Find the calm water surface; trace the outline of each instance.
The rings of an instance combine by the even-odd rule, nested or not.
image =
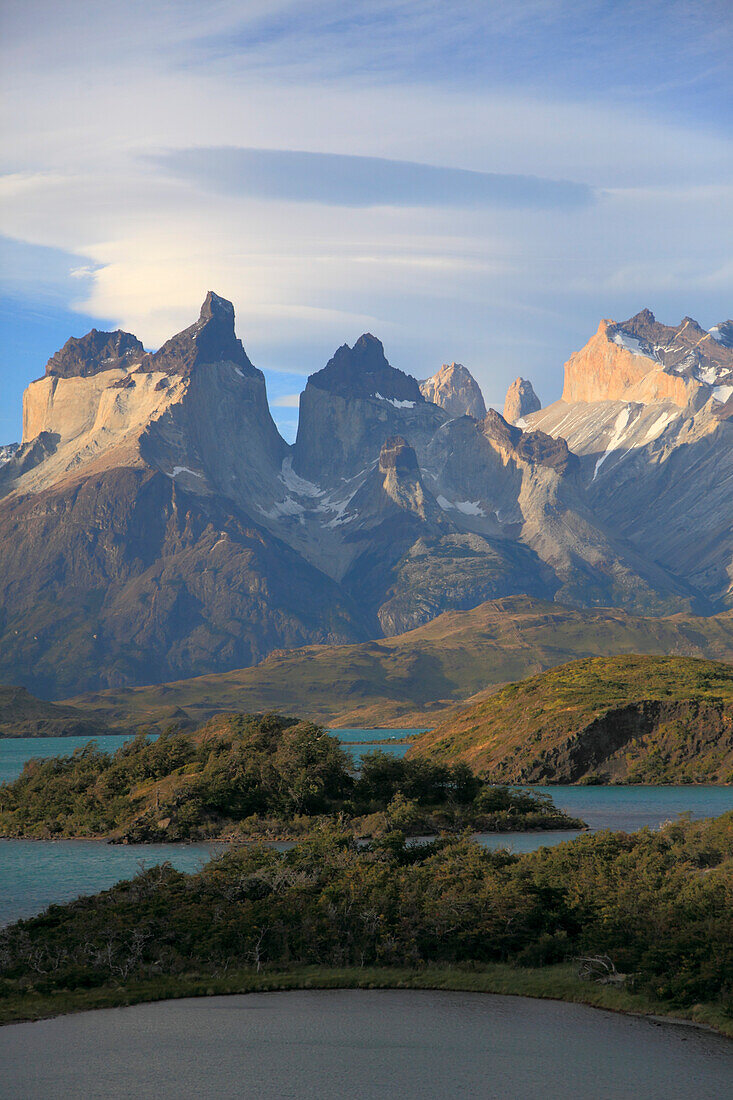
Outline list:
[[[135,876],[142,863],[148,866],[167,860],[182,871],[194,871],[223,846],[211,844],[171,844],[116,846],[87,841],[0,841],[0,925],[38,913],[52,903],[60,903],[108,888],[121,879]],[[536,788],[548,792],[559,807],[587,822],[592,829],[608,828],[629,831],[645,826],[656,827],[684,812],[695,818],[716,816],[733,809],[733,787],[569,787],[553,786]],[[0,779],[7,781],[17,777],[27,759],[68,753],[87,741],[83,738],[39,738],[31,739],[0,739]],[[520,853],[574,839],[578,832],[560,832],[485,834],[477,838],[486,846]],[[356,758],[373,747],[364,738],[398,739],[415,730],[333,730],[344,742],[344,747]],[[99,738],[99,746],[112,752],[126,741],[125,736]],[[396,754],[404,754],[407,746],[397,744],[378,747]]]
[[[305,991],[193,999],[94,1012],[0,1028],[0,1097],[15,1100],[121,1100],[132,1097],[155,1097],[161,1100],[200,1097],[234,1100],[441,1100],[454,1097],[488,1100],[716,1100],[732,1097],[733,1043],[713,1034],[562,1003],[492,995],[407,991]]]
[[[220,844],[165,844],[111,845],[96,841],[56,841],[0,840],[0,926],[39,913],[52,903],[62,903],[109,888],[120,880],[132,878],[144,867],[150,867],[168,860],[180,871],[194,872],[225,847]]]

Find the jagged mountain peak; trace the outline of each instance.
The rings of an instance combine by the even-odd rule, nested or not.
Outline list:
[[[519,427],[512,425],[494,409],[489,409],[486,417],[480,427],[484,436],[499,448],[509,452],[522,461],[532,465],[552,468],[560,475],[571,473],[578,468],[578,458],[570,450],[565,439],[561,437],[552,437],[539,430],[524,431]]]
[[[377,466],[370,473],[351,501],[350,509],[357,518],[356,527],[361,531],[368,530],[387,521],[394,521],[396,517],[401,517],[398,521],[401,525],[410,517],[410,522],[424,523],[431,519],[433,523],[444,524],[443,515],[432,495],[425,490],[416,453],[412,446],[401,436],[394,436],[387,439],[382,445]]]
[[[504,417],[509,424],[514,424],[526,417],[540,410],[541,404],[530,381],[518,376],[507,391],[504,407]]]
[[[391,401],[422,403],[423,399],[418,383],[414,378],[393,367],[386,358],[381,341],[370,333],[364,333],[351,348],[346,343],[338,348],[334,355],[324,368],[309,377],[307,384],[345,398],[373,398]]]
[[[114,369],[128,369],[138,359],[145,355],[143,344],[132,334],[118,329],[110,332],[94,329],[80,338],[72,337],[49,359],[45,369],[45,375],[65,378],[78,377],[88,377],[101,372]]]
[[[7,677],[25,669],[50,692],[201,673],[255,661],[283,646],[378,636],[419,625],[441,611],[520,591],[581,605],[614,605],[657,613],[687,606],[699,593],[733,601],[730,585],[730,423],[714,423],[709,403],[686,403],[687,393],[728,386],[719,368],[733,353],[724,342],[733,325],[721,321],[718,334],[703,334],[689,318],[670,331],[678,353],[718,371],[709,387],[664,359],[650,359],[641,346],[658,323],[649,309],[624,323],[604,322],[574,366],[572,378],[585,389],[571,410],[561,401],[513,425],[492,408],[480,420],[425,398],[415,379],[391,366],[380,341],[371,332],[338,349],[325,368],[310,378],[302,397],[297,441],[292,449],[281,439],[269,414],[263,375],[251,365],[236,335],[232,304],[210,290],[195,321],[155,353],[90,378],[43,377],[29,385],[24,406],[24,446],[0,457],[0,532],[4,568],[0,583],[0,671]],[[471,378],[462,364],[452,362],[434,377]],[[519,378],[513,386],[526,398],[529,384]],[[672,342],[656,345],[655,356],[667,355]],[[81,639],[69,660],[68,638]],[[98,607],[96,592],[111,593]],[[695,522],[678,523],[688,510]]]
[[[207,294],[200,311],[198,324],[202,324],[211,320],[218,320],[230,327],[233,333],[234,327],[235,313],[233,303],[210,290]]]
[[[175,335],[165,342],[158,351],[146,356],[141,368],[146,371],[162,371],[169,374],[187,375],[198,366],[223,362],[230,362],[248,374],[259,374],[247,356],[241,341],[235,335],[235,311],[232,303],[209,290],[202,305],[198,321]]]
[[[657,323],[655,315],[650,309],[646,307],[623,323],[623,327],[643,326]]]
[[[722,344],[726,348],[733,349],[733,320],[728,319],[713,326],[709,331],[708,335],[718,343]]]
[[[480,387],[468,369],[462,363],[452,362],[441,367],[434,375],[420,383],[420,389],[425,399],[443,408],[452,416],[468,415],[480,420],[486,415],[486,407]]]
[[[645,309],[624,322],[602,321],[596,333],[581,350],[572,355],[565,365],[565,382],[562,399],[565,403],[621,400],[643,404],[664,402],[679,408],[699,407],[712,397],[715,402],[724,403],[733,393],[733,349],[723,340],[716,340],[713,334],[705,332],[695,320],[687,316],[676,326],[668,326],[657,321],[651,310]]]

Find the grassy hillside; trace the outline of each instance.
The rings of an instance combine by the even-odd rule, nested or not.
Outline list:
[[[728,664],[684,657],[636,656],[589,659],[573,662],[507,686],[483,701],[475,703],[416,741],[408,752],[443,762],[465,762],[482,775],[503,782],[543,782],[614,781],[649,783],[682,782],[733,783],[733,668]]]
[[[92,736],[112,732],[96,717],[82,712],[71,706],[51,703],[35,698],[23,687],[0,687],[0,737]]]
[[[307,719],[333,726],[434,725],[476,694],[489,695],[496,687],[580,657],[636,653],[677,654],[733,661],[733,612],[707,618],[681,614],[665,618],[642,618],[613,609],[573,610],[521,596],[486,602],[473,610],[445,613],[428,624],[403,635],[355,645],[309,647],[273,654],[258,666],[154,686],[91,693],[68,701],[117,727],[171,722],[197,724],[223,710],[297,713]]]

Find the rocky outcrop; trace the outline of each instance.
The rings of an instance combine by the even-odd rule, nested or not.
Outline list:
[[[511,425],[499,414],[495,410],[491,409],[480,427],[485,437],[523,461],[535,465],[544,466],[555,470],[562,475],[576,471],[579,465],[577,457],[571,452],[566,441],[560,437],[555,438],[539,430],[528,433],[515,426]]]
[[[19,450],[20,444],[16,443],[0,445],[0,467],[11,461]]]
[[[127,370],[135,361],[139,362],[145,353],[142,343],[132,334],[119,330],[108,332],[93,329],[82,338],[70,338],[61,349],[50,358],[45,369],[46,375],[63,378],[86,377],[108,370]]]
[[[729,349],[733,349],[733,320],[728,319],[713,326],[709,331],[709,335],[720,344]]]
[[[426,497],[415,452],[402,437],[393,437],[385,441],[380,452],[378,468],[384,492],[387,498],[399,506],[413,512],[425,521],[430,513],[437,519],[443,519],[435,502]]]
[[[486,408],[480,387],[468,370],[461,363],[444,364],[436,374],[420,383],[420,390],[426,400],[438,405],[453,417],[468,415],[477,419],[483,419],[486,414]]]
[[[505,419],[509,424],[514,424],[526,417],[540,410],[541,404],[534,390],[531,382],[518,376],[509,388],[506,395],[503,413]]]
[[[0,496],[2,496],[4,487],[12,485],[24,474],[31,470],[53,454],[58,444],[58,437],[52,433],[43,431],[30,442],[5,448],[5,452],[0,463]]]

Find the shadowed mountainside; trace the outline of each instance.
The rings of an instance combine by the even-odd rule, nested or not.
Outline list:
[[[117,728],[187,719],[196,724],[223,710],[262,711],[276,709],[334,726],[430,726],[477,693],[490,693],[500,686],[577,658],[624,653],[677,654],[733,661],[733,612],[707,618],[681,614],[665,618],[632,616],[614,609],[575,610],[521,596],[489,601],[470,611],[447,612],[424,626],[399,636],[355,645],[315,646],[275,653],[255,667],[152,686],[90,693],[70,700],[72,704]]]
[[[73,707],[46,702],[35,698],[24,688],[16,686],[0,687],[0,737],[36,737],[81,736],[93,737],[111,732],[100,718],[86,714]]]

